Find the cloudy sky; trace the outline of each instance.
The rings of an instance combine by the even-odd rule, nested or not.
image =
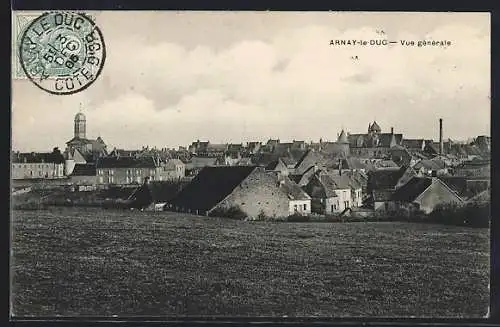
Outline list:
[[[438,118],[444,118],[444,138],[461,139],[490,133],[490,21],[488,13],[400,13],[182,12],[108,12],[93,13],[106,41],[107,56],[104,68],[99,78],[86,90],[73,95],[55,96],[42,91],[27,80],[13,80],[12,95],[12,149],[23,151],[46,151],[57,145],[62,148],[73,135],[73,118],[81,106],[87,118],[87,137],[94,138],[100,135],[110,147],[133,149],[145,145],[161,147],[175,147],[188,144],[197,139],[220,143],[279,138],[283,140],[334,140],[342,128],[352,133],[365,133],[369,122],[376,120],[384,132],[393,129],[408,138],[438,138]],[[399,43],[388,47],[330,46],[331,39],[380,39],[380,29],[389,40],[448,40],[453,43],[448,47],[403,47]]]

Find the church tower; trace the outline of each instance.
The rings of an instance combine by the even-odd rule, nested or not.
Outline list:
[[[86,137],[86,119],[84,114],[80,112],[78,113],[77,113],[74,119],[74,137],[77,138],[85,139]]]

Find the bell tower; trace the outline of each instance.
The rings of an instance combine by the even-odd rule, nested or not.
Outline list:
[[[84,114],[80,112],[78,113],[77,113],[74,119],[74,137],[77,138],[85,139],[86,137],[86,119]]]

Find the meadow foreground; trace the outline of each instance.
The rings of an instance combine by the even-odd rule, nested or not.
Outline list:
[[[367,316],[394,317],[484,317],[489,303],[489,230],[426,224],[398,223],[281,223],[247,222],[207,217],[189,216],[166,212],[151,213],[90,209],[55,208],[47,211],[14,211],[12,219],[12,255],[11,262],[12,284],[12,313],[16,316],[202,316],[290,316],[360,317]]]

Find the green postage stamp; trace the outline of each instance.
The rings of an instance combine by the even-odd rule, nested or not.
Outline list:
[[[14,54],[13,58],[15,62],[13,66],[14,78],[27,78],[40,88],[52,94],[72,94],[83,90],[92,84],[99,75],[103,67],[105,59],[105,46],[102,34],[92,18],[84,13],[64,12],[48,12],[40,15],[32,13],[16,15],[14,29],[16,43],[13,48]]]

